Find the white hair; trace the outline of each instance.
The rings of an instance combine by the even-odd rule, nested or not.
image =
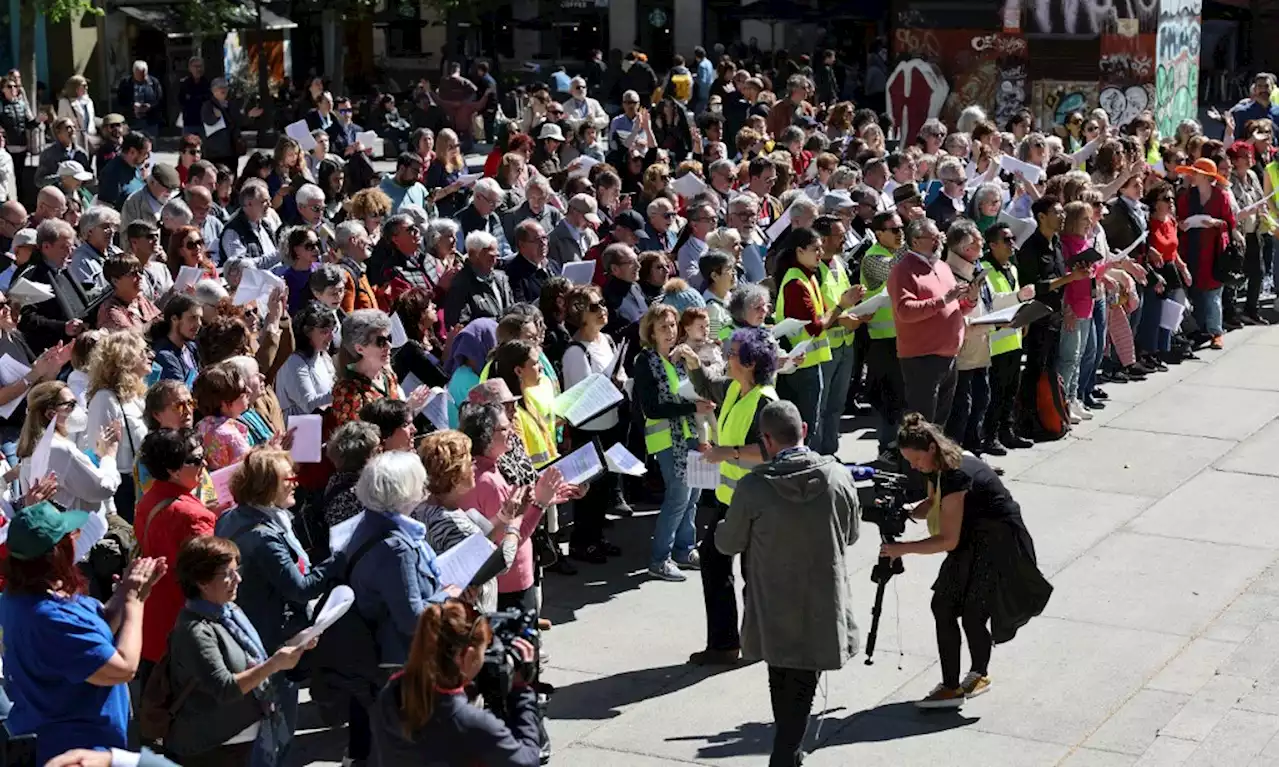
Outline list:
[[[391,322],[389,316],[380,310],[371,308],[356,310],[347,315],[342,324],[341,331],[341,347],[354,357],[358,357],[357,345],[366,346],[370,345],[377,334],[391,331]]]
[[[148,63],[143,60],[135,60],[132,65],[133,71],[138,71],[147,72],[149,69]]]
[[[105,205],[92,205],[82,215],[79,222],[81,238],[86,237],[89,231],[103,224],[114,224],[118,229],[121,221],[119,213],[114,209]]]
[[[985,110],[981,107],[976,105],[972,105],[965,108],[956,120],[956,131],[963,133],[971,133],[978,123],[985,121],[987,117]]]
[[[666,197],[657,197],[649,203],[646,210],[648,216],[653,216],[658,214],[667,210],[674,210],[674,206]]]
[[[495,178],[482,178],[476,182],[473,188],[474,193],[483,193],[487,196],[495,196],[500,198],[505,192]]]
[[[260,371],[260,366],[255,358],[245,355],[237,355],[224,360],[224,362],[236,368],[241,375],[247,379],[256,376]]]
[[[335,238],[336,244],[339,249],[344,249],[354,237],[365,234],[366,230],[361,222],[353,220],[347,220],[337,225],[335,229]]]
[[[535,188],[541,189],[549,198],[552,193],[552,189],[548,180],[544,177],[540,175],[534,175],[527,183],[525,188],[527,192]]]
[[[187,203],[176,197],[165,204],[160,213],[160,221],[175,220],[179,225],[184,226],[191,224],[193,220],[193,214]]]
[[[467,234],[465,241],[465,250],[467,254],[479,251],[491,246],[496,246],[497,242],[495,237],[491,234],[485,231],[479,230],[475,230]]]
[[[355,488],[355,495],[364,508],[374,511],[404,514],[418,505],[424,497],[427,478],[425,469],[420,459],[412,452],[395,451],[381,453],[373,458],[362,470]]]
[[[314,184],[305,184],[298,189],[295,195],[296,203],[300,206],[306,205],[317,202],[323,205],[325,201],[325,193],[320,187]]]
[[[215,279],[203,279],[198,281],[194,287],[194,299],[202,305],[215,306],[223,299],[228,297],[230,293]],[[230,270],[230,264],[224,267],[224,273]]]

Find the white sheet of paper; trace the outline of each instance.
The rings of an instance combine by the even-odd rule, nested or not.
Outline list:
[[[597,265],[596,261],[580,261],[567,263],[562,266],[562,276],[573,284],[580,285],[590,285],[594,277]]]
[[[331,551],[335,553],[345,551],[351,540],[355,531],[363,520],[365,512],[362,511],[350,518],[330,527],[329,538]]]
[[[245,268],[233,300],[234,305],[242,306],[259,300],[265,306],[275,288],[284,288],[284,283],[281,278],[264,270],[253,268]]]
[[[1203,214],[1188,216],[1184,221],[1185,225],[1190,229],[1199,228],[1208,228],[1213,217]]]
[[[1241,209],[1237,215],[1238,217],[1247,216],[1265,208],[1273,201],[1274,197],[1265,197]]]
[[[51,447],[56,433],[56,419],[51,419],[42,436],[35,447],[30,459],[31,467],[29,476],[31,484],[48,475],[50,470]]]
[[[374,148],[378,139],[378,135],[375,131],[370,130],[356,133],[356,140],[365,148]]]
[[[719,469],[718,464],[710,463],[704,460],[702,454],[694,450],[690,450],[687,454],[686,484],[691,488],[696,489],[713,490],[719,485]]]
[[[399,348],[405,345],[408,341],[408,337],[400,317],[397,313],[392,313],[390,317],[390,335],[392,348]]]
[[[226,128],[225,117],[220,114],[218,120],[214,123],[202,123],[203,125],[205,137],[209,137],[218,132]]]
[[[440,572],[440,582],[445,585],[453,585],[463,589],[467,588],[475,576],[489,559],[496,547],[494,543],[480,533],[475,533],[437,556],[436,565]]]
[[[774,242],[790,225],[791,219],[791,212],[789,208],[767,229],[766,235],[770,243]]]
[[[854,316],[863,317],[872,315],[877,311],[890,304],[890,297],[886,289],[854,306],[846,313]]]
[[[450,428],[448,413],[448,405],[452,398],[446,389],[438,387],[433,389],[433,393],[428,399],[422,411],[427,418],[437,429],[446,430]]]
[[[313,625],[303,630],[285,643],[290,646],[302,646],[317,638],[328,628],[338,621],[351,607],[354,603],[355,597],[353,590],[347,585],[337,585],[330,593],[319,613]]]
[[[1020,247],[1036,230],[1036,223],[1030,219],[1020,219],[1007,212],[1002,210],[999,214],[998,219],[998,223],[1006,225],[1009,227],[1015,238],[1015,244]]]
[[[322,432],[323,428],[322,423],[323,419],[321,415],[308,414],[310,415],[293,415],[288,417],[287,428],[294,431],[293,441],[290,453],[296,463],[319,463],[322,459]]]
[[[1176,330],[1180,327],[1183,315],[1186,309],[1184,304],[1166,298],[1161,305],[1161,315],[1159,324],[1162,329],[1169,330]]]
[[[15,383],[29,372],[31,368],[5,353],[0,359],[0,385],[8,386]],[[12,416],[18,407],[25,399],[26,392],[0,407],[0,416],[6,419]]]
[[[776,339],[780,339],[794,334],[805,328],[807,324],[805,321],[794,318],[785,318],[771,327],[771,335]]]
[[[580,177],[584,177],[588,175],[591,168],[600,162],[587,155],[579,155],[579,157],[574,159],[570,164],[569,178]]]
[[[209,475],[211,480],[220,505],[224,505],[234,503],[234,499],[229,487],[231,476],[240,465],[240,461],[213,472]]]
[[[641,476],[648,472],[644,463],[626,449],[622,443],[617,443],[605,451],[605,458],[608,469],[614,473],[636,476]]]
[[[54,298],[53,290],[46,283],[32,282],[24,277],[14,281],[7,292],[10,300],[23,306],[34,306]]]
[[[463,188],[474,186],[475,183],[483,177],[483,173],[474,173],[472,174],[463,174],[459,176],[458,181]]]
[[[583,484],[604,471],[604,467],[600,460],[599,454],[594,442],[590,442],[562,457],[554,463],[554,467],[560,471],[563,479],[568,484],[579,485]],[[544,473],[547,469],[543,469],[539,474]]]
[[[1012,321],[1015,315],[1022,304],[1014,304],[1014,305],[976,317],[970,318],[969,324],[974,325],[1001,324],[1006,324]]]
[[[108,528],[105,513],[101,510],[90,513],[89,517],[81,528],[79,536],[75,542],[74,555],[77,562],[85,560],[94,545],[103,538]]]
[[[610,407],[623,401],[623,396],[608,377],[602,374],[592,374],[556,397],[553,410],[572,425],[576,426],[601,413]]]
[[[803,357],[815,341],[811,338],[807,338],[794,345],[792,349],[786,353],[787,357],[798,360]]]
[[[181,293],[198,282],[204,270],[199,267],[181,266],[178,275],[174,282],[173,289],[173,293]]]
[[[1000,168],[1005,171],[1015,175],[1020,172],[1031,184],[1038,184],[1043,174],[1043,170],[1038,166],[1022,161],[1011,155],[1005,154],[1000,157]]]
[[[695,174],[691,172],[687,172],[671,183],[671,187],[678,195],[687,199],[693,197],[707,189],[706,183]]]
[[[410,371],[400,384],[405,396],[408,397],[415,390],[425,384]]]
[[[1144,231],[1131,245],[1118,252],[1113,252],[1108,261],[1118,261],[1127,257],[1136,249],[1146,241],[1148,233]]]
[[[316,145],[316,141],[311,137],[311,130],[304,119],[285,126],[285,130],[287,135],[298,141],[303,151],[308,153]]]
[[[696,401],[700,398],[695,389],[690,379],[686,378],[680,380],[677,393],[682,397],[691,401]]]

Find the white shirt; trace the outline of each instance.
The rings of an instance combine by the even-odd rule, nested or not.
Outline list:
[[[120,473],[126,476],[131,475],[137,452],[149,431],[143,418],[143,398],[121,402],[115,392],[100,390],[91,397],[88,407],[88,427],[79,437],[80,447],[85,450],[92,449],[105,426],[116,420],[122,421],[123,426],[116,455],[116,463]]]
[[[89,511],[91,516],[76,542],[76,561],[83,560],[89,550],[106,533],[106,510],[120,484],[121,476],[116,463],[107,460],[98,466],[67,437],[55,433],[51,447],[48,469],[58,476],[58,488],[51,500],[66,509]],[[31,457],[22,460],[19,475],[19,486],[24,494],[34,483],[31,478]]]
[[[275,390],[285,415],[308,415],[332,402],[332,391],[335,379],[335,367],[329,353],[322,351],[308,358],[297,352],[293,353],[282,366],[276,378]]]

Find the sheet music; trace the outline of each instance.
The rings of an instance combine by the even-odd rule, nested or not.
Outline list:
[[[354,604],[355,598],[353,590],[348,585],[337,585],[330,594],[317,614],[315,622],[287,641],[286,644],[292,646],[302,646],[317,638],[328,628],[338,621],[350,608]]]
[[[1146,242],[1149,232],[1143,232],[1132,244],[1121,251],[1113,254],[1109,261],[1118,261],[1127,257],[1139,246]]]
[[[51,448],[56,432],[57,419],[51,419],[42,436],[35,447],[30,459],[31,465],[29,480],[31,485],[49,474],[50,470],[49,466],[51,458]]]
[[[1011,322],[1022,304],[1014,304],[1014,305],[976,317],[970,318],[969,325],[1007,324]]]
[[[771,335],[776,339],[780,339],[794,334],[805,328],[807,324],[805,321],[795,318],[785,318],[771,327]]]
[[[428,399],[422,411],[427,418],[437,429],[444,430],[450,429],[448,405],[453,397],[445,389],[438,387],[433,389],[433,393]]]
[[[686,378],[680,380],[677,391],[678,394],[685,399],[695,402],[700,399],[690,379]]]
[[[1043,174],[1043,170],[1038,166],[1020,160],[1010,155],[1001,155],[1000,164],[1001,169],[1015,175],[1020,172],[1031,184],[1038,184]]]
[[[541,471],[540,475],[553,466],[560,471],[564,481],[569,484],[576,485],[583,484],[604,471],[604,467],[600,460],[599,453],[594,442],[589,443],[560,458]]]
[[[890,297],[886,289],[852,307],[846,314],[860,317],[864,317],[872,315],[877,311],[890,304]]]
[[[789,208],[766,231],[766,235],[770,243],[774,242],[790,225],[791,221],[791,212]]]
[[[319,463],[322,459],[323,440],[322,435],[322,415],[293,415],[288,417],[287,428],[294,431],[294,435],[290,453],[296,463]]]
[[[400,383],[402,389],[406,398],[415,390],[425,384],[410,371]]]
[[[475,533],[437,556],[436,563],[440,573],[440,582],[445,585],[453,585],[463,589],[471,585],[473,579],[489,559],[496,547],[494,543],[480,533]]]
[[[609,470],[614,473],[636,476],[641,476],[648,472],[645,465],[620,442],[609,448],[605,453],[606,464]]]
[[[1204,214],[1198,214],[1186,218],[1183,223],[1190,229],[1195,228],[1209,228],[1212,217]]]
[[[287,135],[298,141],[303,152],[310,152],[316,145],[316,141],[311,135],[311,130],[307,125],[306,120],[300,120],[286,126],[285,130]]]
[[[5,353],[0,359],[0,384],[7,386],[15,383],[30,372],[31,368]],[[7,419],[12,416],[21,403],[25,400],[25,392],[0,407],[0,415]]]
[[[597,265],[595,261],[581,261],[562,264],[561,273],[564,278],[577,285],[590,285],[593,281]]]
[[[378,137],[376,132],[371,130],[356,133],[355,139],[365,148],[371,149],[375,148]]]
[[[1185,305],[1170,299],[1164,299],[1161,305],[1161,315],[1159,324],[1162,329],[1169,330],[1177,330],[1181,325],[1182,318],[1186,309]]]
[[[694,450],[690,450],[687,454],[687,460],[686,483],[690,488],[697,489],[713,490],[719,485],[719,469],[718,464],[710,463],[704,459],[702,454]]]
[[[189,287],[194,286],[199,280],[204,271],[199,267],[181,266],[178,275],[174,282],[173,289],[174,293],[182,293]]]
[[[215,492],[217,496],[219,505],[227,505],[235,502],[229,487],[231,476],[240,465],[240,461],[211,473],[210,478],[213,484]]]
[[[331,526],[329,533],[330,548],[333,553],[344,552],[350,542],[355,531],[363,520],[365,512],[362,511],[354,516],[336,525]]]
[[[623,401],[623,396],[607,376],[596,372],[574,386],[557,396],[554,403],[554,412],[576,427],[611,407]]]
[[[397,349],[408,343],[408,337],[402,321],[397,313],[393,312],[390,316],[390,331],[391,347]]]
[[[283,279],[258,268],[245,268],[233,300],[234,305],[241,306],[258,301],[264,307],[275,289],[284,287]]]
[[[691,172],[688,172],[672,182],[671,187],[679,196],[686,198],[691,198],[706,190],[707,186],[705,182],[695,174]]]

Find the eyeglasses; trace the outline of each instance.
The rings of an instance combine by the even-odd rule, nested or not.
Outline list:
[[[309,210],[318,213],[323,211],[324,209],[323,205],[317,204],[313,204],[304,207]]]
[[[65,410],[74,408],[78,404],[76,400],[72,400],[62,401],[53,406],[53,410]]]
[[[200,148],[190,148],[183,150],[184,154],[197,156],[201,155],[202,151]]]
[[[195,249],[200,247],[204,245],[203,239],[190,239],[183,243],[184,247],[188,249]]]
[[[903,227],[900,226],[896,227],[885,227],[879,230],[883,232],[896,233],[900,233],[903,231]]]
[[[596,301],[588,304],[587,308],[591,311],[599,311],[606,308],[606,303],[602,301]]]
[[[295,475],[291,475],[283,478],[284,483],[295,485],[299,484],[299,477]]]
[[[183,460],[183,466],[204,466],[206,462],[206,457],[202,454],[197,456],[190,456]]]
[[[665,212],[661,215],[664,219],[671,220],[677,218],[677,214],[674,212]]]
[[[391,337],[380,335],[374,338],[374,344],[380,348],[388,348],[391,344]]]
[[[172,403],[171,406],[183,412],[194,412],[195,407],[193,401],[188,399],[178,400]]]
[[[301,246],[305,249],[309,251],[319,251],[319,242],[315,240],[309,240],[302,243]]]

